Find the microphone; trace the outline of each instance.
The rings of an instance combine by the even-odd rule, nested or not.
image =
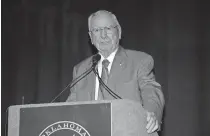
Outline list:
[[[88,75],[93,71],[94,71],[95,68],[98,62],[101,58],[102,57],[98,54],[97,54],[93,56],[92,59],[92,66],[87,70],[79,76],[76,78],[71,82],[57,95],[50,103],[54,102],[63,92],[65,92],[68,87],[69,87],[70,90],[73,86],[74,86],[81,80]]]
[[[93,56],[92,61],[92,68],[96,68],[95,67],[100,59],[101,59],[101,56],[99,54],[95,54],[97,55]]]
[[[93,71],[98,78],[100,83],[106,90],[106,91],[116,99],[122,99],[120,96],[115,93],[103,82],[98,73],[98,70],[97,72],[94,68]]]

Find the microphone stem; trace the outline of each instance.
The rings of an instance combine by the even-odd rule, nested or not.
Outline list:
[[[54,102],[70,86],[71,89],[76,84],[93,70],[93,67],[90,68],[88,70],[74,80],[74,82],[72,84],[71,83],[69,84],[64,88],[63,91],[61,91],[50,103]],[[80,78],[80,79],[79,79]],[[71,86],[70,85],[71,85]]]
[[[71,82],[57,95],[50,103],[54,102],[70,85],[70,89],[81,80],[91,72],[95,70],[92,70],[96,68],[95,67],[100,59],[101,58],[99,54],[97,54],[93,56],[92,61],[92,66],[86,71],[76,78]]]
[[[120,96],[115,93],[106,85],[104,83],[101,79],[98,73],[94,68],[93,71],[97,77],[98,77],[99,81],[107,91],[110,95],[111,95],[116,99],[122,99]]]

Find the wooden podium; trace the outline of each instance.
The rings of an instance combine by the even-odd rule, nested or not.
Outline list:
[[[146,131],[146,113],[140,103],[129,100],[120,100],[109,100],[97,101],[75,102],[54,103],[38,104],[18,105],[9,107],[8,124],[8,136],[159,136],[156,132],[149,135]]]

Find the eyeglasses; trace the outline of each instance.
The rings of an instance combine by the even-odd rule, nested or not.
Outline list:
[[[113,30],[118,26],[116,25],[117,26],[112,26],[99,28],[94,28],[90,31],[96,34],[97,33],[99,33],[104,30],[105,31],[108,33],[113,33]]]

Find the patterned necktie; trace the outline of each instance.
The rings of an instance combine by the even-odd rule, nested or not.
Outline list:
[[[108,77],[108,66],[110,62],[106,59],[105,58],[102,62],[102,71],[101,78],[105,85],[107,85]],[[103,100],[104,98],[104,93],[106,90],[103,86],[103,85],[99,83],[98,99],[99,100]]]

